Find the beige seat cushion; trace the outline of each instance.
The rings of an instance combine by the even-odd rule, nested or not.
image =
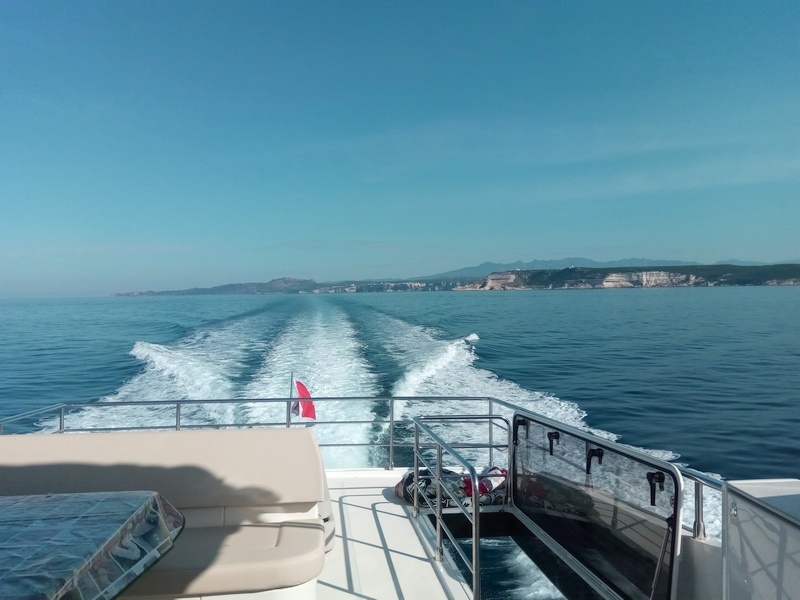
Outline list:
[[[198,527],[185,529],[176,541],[174,548],[125,592],[124,597],[193,596],[226,593],[247,593],[299,585],[317,577],[323,568],[325,540],[323,524],[320,519],[230,527]]]
[[[286,506],[290,512],[306,512],[324,499],[325,476],[317,443],[310,429],[253,428],[247,429],[159,431],[100,433],[74,433],[43,435],[0,435],[0,495],[18,495],[99,491],[156,490],[179,509],[217,507]],[[288,477],[275,477],[282,472]]]

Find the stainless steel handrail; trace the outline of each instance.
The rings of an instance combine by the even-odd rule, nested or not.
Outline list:
[[[31,421],[52,415],[58,419],[58,432],[75,431],[102,431],[150,429],[154,427],[70,428],[66,422],[68,413],[74,410],[91,409],[108,409],[128,406],[135,407],[151,406],[174,408],[176,420],[170,425],[159,426],[158,428],[196,428],[209,426],[184,423],[184,407],[191,406],[223,404],[245,404],[286,403],[286,418],[280,422],[248,423],[247,426],[291,426],[291,399],[240,398],[232,399],[103,402],[85,403],[59,403],[0,419],[0,435],[6,434],[7,425],[24,421]],[[533,412],[512,403],[491,397],[468,397],[445,398],[391,397],[331,398],[314,398],[314,402],[337,401],[368,401],[389,403],[388,443],[366,444],[375,447],[388,447],[388,468],[394,468],[396,448],[413,448],[413,443],[396,443],[395,430],[398,425],[411,425],[411,420],[396,419],[395,401],[433,401],[440,402],[455,401],[488,402],[488,413],[493,416],[496,404],[512,411]],[[695,538],[704,540],[705,532],[703,509],[703,493],[706,487],[721,492],[722,481],[688,467],[677,466],[683,478],[694,482],[693,491],[695,509],[694,522],[691,529]],[[492,424],[489,431],[490,449],[490,463],[493,463],[493,431],[497,424]],[[336,421],[343,424],[374,424],[376,419],[360,421]],[[220,427],[242,425],[235,423],[221,423],[213,425]],[[334,423],[330,421],[318,421],[320,425]],[[357,444],[340,444],[344,446],[354,446]],[[559,426],[565,425],[551,420]]]
[[[4,426],[11,423],[43,416],[59,411],[63,412],[78,409],[109,409],[119,407],[142,407],[146,406],[171,407],[198,405],[231,404],[231,405],[248,404],[284,403],[289,405],[298,399],[280,398],[237,398],[233,399],[196,399],[172,400],[114,401],[82,403],[59,403],[0,419],[0,432]],[[445,402],[449,401],[490,403],[493,399],[488,397],[465,396],[461,397],[399,397],[325,397],[313,398],[313,402],[382,402],[390,404],[390,417],[386,422],[394,422],[394,402]],[[269,423],[289,425],[294,424],[291,420],[291,411],[282,422]],[[231,426],[242,425],[241,423],[215,423],[214,426]],[[358,423],[374,423],[374,420],[365,420]],[[410,420],[404,423],[411,424]]]
[[[38,409],[36,409],[8,417],[0,420],[0,435],[4,433],[4,425],[33,418],[42,415],[59,411],[63,414],[64,408],[69,405],[63,403],[59,403]]]
[[[588,442],[597,447],[605,448],[651,466],[658,467],[668,464],[672,468],[678,467],[643,452],[597,436],[589,432],[555,420],[530,410],[502,400],[493,399],[493,402],[517,412],[521,416],[531,419],[540,424],[568,433],[572,436]]]
[[[433,507],[427,495],[423,496],[424,501],[436,515],[436,539],[435,556],[437,561],[441,561],[443,553],[443,544],[442,531],[446,534],[456,552],[470,571],[472,575],[473,600],[479,600],[481,592],[480,563],[480,493],[478,476],[473,464],[456,450],[457,444],[449,444],[425,423],[460,422],[475,422],[484,421],[489,423],[491,432],[495,420],[505,423],[508,437],[505,449],[510,453],[510,423],[505,417],[496,415],[445,415],[439,416],[415,417],[411,420],[415,423],[414,468],[414,516],[419,515],[419,466],[421,461],[431,472],[437,473],[433,479],[437,495],[436,503]],[[457,539],[442,519],[443,493],[448,496],[472,526],[472,556],[471,561],[457,543]],[[451,493],[444,484],[446,478],[443,473],[443,457],[444,451],[468,473],[471,482],[472,498],[471,507],[464,506],[460,499]],[[424,432],[434,441],[436,449],[436,465],[430,465],[421,452],[420,431]],[[488,448],[491,452],[495,445],[491,442],[477,447]]]
[[[707,538],[705,527],[703,494],[706,487],[721,493],[722,489],[722,481],[699,471],[686,467],[679,467],[682,476],[686,479],[693,481],[694,485],[693,497],[694,501],[694,520],[691,530],[693,539],[703,540]]]
[[[45,420],[51,416],[58,418],[55,433],[76,432],[107,432],[127,430],[136,431],[159,429],[190,429],[214,427],[263,426],[284,427],[306,425],[305,422],[292,421],[291,404],[297,399],[281,398],[238,398],[234,399],[203,399],[134,401],[79,403],[60,403],[5,418],[0,420],[0,435],[8,433],[7,425],[24,421],[32,422]],[[445,399],[432,397],[365,397],[335,398],[322,397],[314,398],[314,402],[364,402],[389,404],[389,419],[373,416],[368,419],[331,421],[315,420],[314,425],[373,425],[377,423],[385,424],[388,429],[388,442],[352,443],[321,443],[320,447],[368,447],[388,449],[387,469],[395,468],[396,450],[401,448],[413,450],[413,442],[398,442],[395,438],[397,426],[412,425],[409,419],[397,419],[395,403],[408,401],[425,402],[459,401],[486,404],[491,399],[483,397],[454,397]],[[285,418],[278,421],[271,421],[240,423],[223,422],[207,423],[190,423],[189,408],[210,405],[245,405],[286,404]],[[160,423],[142,426],[128,425],[105,427],[72,427],[67,422],[70,415],[83,410],[111,410],[125,407],[138,408],[160,408],[175,414],[168,419],[163,413],[159,415]]]

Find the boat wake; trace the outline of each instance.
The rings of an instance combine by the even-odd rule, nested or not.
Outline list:
[[[382,395],[409,399],[399,403],[397,418],[453,412],[474,412],[475,403],[422,401],[413,398],[430,397],[498,398],[531,409],[572,426],[585,428],[585,412],[576,404],[547,393],[529,390],[479,366],[478,332],[454,340],[435,327],[416,325],[365,306],[308,298],[294,303],[292,314],[261,312],[249,313],[199,328],[165,345],[138,340],[130,352],[140,363],[140,371],[101,402],[164,401],[239,398],[243,399],[284,398],[289,395],[292,376],[302,380],[316,398],[372,398]],[[192,423],[246,424],[285,420],[285,410],[280,404],[272,407],[247,405],[235,410],[206,404],[183,416]],[[327,404],[319,420],[368,420],[373,413],[373,403],[344,401]],[[80,426],[96,425],[89,412],[78,418]],[[370,434],[360,433],[359,440],[368,443],[379,435],[373,427]],[[616,440],[613,433],[592,429],[593,434]],[[134,416],[128,413],[121,419],[127,424],[137,424]],[[671,453],[657,452],[658,457],[675,458]],[[149,412],[141,417],[151,419]]]
[[[364,357],[363,346],[353,325],[344,311],[325,305],[316,310],[305,312],[294,317],[266,350],[259,369],[236,397],[247,398],[284,398],[290,395],[292,378],[301,379],[315,398],[368,398],[377,396],[379,392],[376,375],[372,366]],[[318,411],[318,420],[323,421],[370,421],[373,417],[373,401],[327,401]],[[344,435],[351,442],[369,444],[371,425],[341,425],[334,428],[321,426],[315,430],[319,443],[334,443]],[[285,419],[285,406],[277,405],[250,405],[245,422],[281,421]],[[368,451],[365,447],[355,454],[352,449],[326,449],[326,459],[329,464],[345,466],[345,460],[365,464]]]
[[[387,418],[388,405],[371,399],[382,396],[396,397],[395,419],[421,415],[486,413],[486,403],[478,404],[468,398],[498,398],[614,441],[614,433],[589,428],[585,422],[586,413],[576,403],[523,387],[480,366],[480,338],[478,332],[454,339],[436,327],[412,323],[362,304],[312,296],[281,305],[291,305],[290,312],[254,312],[202,326],[170,342],[158,344],[142,340],[135,343],[129,353],[141,364],[138,372],[100,402],[164,401],[236,398],[243,401],[237,405],[199,405],[181,416],[190,424],[249,424],[286,421],[286,406],[247,403],[248,399],[287,398],[293,376],[304,381],[314,398],[365,398],[318,403],[315,433],[321,444],[343,441],[364,444],[356,449],[324,448],[328,468],[362,465],[386,455],[371,445],[388,442],[387,425],[373,423],[376,417]],[[108,411],[85,410],[70,418],[74,427],[99,427],[134,426],[174,420],[174,411],[157,408],[124,407],[109,421]],[[448,432],[460,440],[485,440],[485,433],[468,424],[455,424]],[[667,451],[637,448],[661,459],[673,460],[678,456]],[[326,421],[365,421],[369,424],[325,426]],[[41,423],[46,430],[56,428],[56,422]],[[410,427],[398,436],[409,441]],[[462,399],[437,402],[442,397]]]

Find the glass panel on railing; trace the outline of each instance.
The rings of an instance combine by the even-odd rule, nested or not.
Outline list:
[[[669,596],[673,536],[666,521],[674,512],[676,482],[671,474],[607,448],[601,448],[579,437],[518,417],[515,422],[516,440],[514,501],[517,507],[557,543],[624,599],[650,599],[657,568],[659,572],[654,598],[666,600]],[[666,537],[665,559],[660,560]]]

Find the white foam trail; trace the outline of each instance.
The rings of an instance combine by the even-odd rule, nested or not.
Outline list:
[[[364,349],[352,323],[342,310],[319,301],[299,305],[302,311],[274,338],[275,318],[269,314],[254,315],[205,328],[167,345],[138,341],[130,353],[142,362],[142,370],[103,402],[224,398],[286,398],[292,373],[305,383],[315,397],[372,397],[381,392],[374,368],[364,357]],[[440,331],[375,312],[366,326],[378,332],[379,344],[403,372],[391,388],[391,395],[407,397],[432,396],[495,397],[612,440],[617,437],[609,432],[585,427],[585,412],[576,404],[545,393],[531,391],[479,367],[474,345],[480,338],[475,332],[462,339],[443,339]],[[145,407],[98,413],[89,409],[69,419],[73,427],[112,427],[174,422],[173,410]],[[197,424],[285,421],[285,404],[246,410],[208,404],[182,415],[185,421]],[[450,413],[486,413],[486,404],[411,400],[396,407],[396,417]],[[373,402],[341,402],[318,404],[318,420],[363,420],[373,418]],[[353,441],[365,443],[373,442],[381,430],[363,426],[319,426],[313,428],[320,442]],[[368,451],[329,449],[325,450],[328,467],[368,464]],[[707,534],[718,538],[721,525],[721,498],[711,493],[706,498]],[[263,365],[244,388],[240,382],[248,357],[263,353]],[[449,428],[449,434],[460,440],[485,440],[484,431],[476,431],[466,424]],[[671,452],[636,448],[660,459],[671,460],[677,457]],[[693,504],[688,493],[684,514],[685,523],[693,520]],[[56,429],[56,421],[44,423],[45,430]]]
[[[384,348],[402,367],[406,373],[394,384],[391,394],[397,397],[432,396],[475,397],[493,397],[529,408],[547,416],[574,426],[584,427],[583,422],[586,413],[573,403],[561,400],[553,395],[527,390],[513,382],[499,378],[493,373],[475,366],[477,358],[474,347],[469,343],[480,339],[476,332],[463,339],[451,340],[441,339],[436,330],[407,323],[386,315],[381,315],[377,318],[384,321],[382,326],[388,333]],[[475,412],[477,405],[471,402],[464,406],[448,403],[448,413],[463,409],[468,413]],[[416,414],[430,414],[430,410],[441,413],[443,407],[433,404],[432,408]],[[596,431],[600,435],[611,438],[615,437],[608,432]]]
[[[234,397],[237,389],[236,378],[243,370],[246,357],[258,340],[257,332],[258,316],[226,323],[222,326],[198,331],[170,346],[164,346],[142,342],[136,342],[131,354],[143,362],[145,367],[141,373],[121,387],[115,395],[104,400],[109,401],[137,400],[146,399],[152,400],[221,399]],[[232,423],[235,419],[233,406],[203,405],[182,416],[189,422],[212,423]]]
[[[471,334],[462,340],[442,340],[435,330],[407,323],[382,314],[377,319],[383,320],[382,326],[387,333],[384,348],[406,371],[392,389],[392,396],[403,397],[445,396],[450,397],[494,397],[535,411],[550,418],[615,442],[618,436],[610,432],[586,426],[584,421],[586,414],[578,405],[544,393],[531,391],[476,366],[477,357],[473,346],[464,341],[478,341],[478,334]],[[396,407],[397,418],[452,413],[473,414],[486,412],[486,406],[468,402],[442,403],[410,400]],[[707,535],[718,539],[721,531],[721,499],[718,493],[707,490],[705,501]],[[441,429],[447,432],[446,439],[462,441],[482,441],[486,439],[486,431],[467,424],[455,424]],[[628,447],[665,461],[676,460],[678,455],[670,451],[629,446]],[[694,501],[690,492],[686,493],[683,514],[684,524],[693,522]],[[463,452],[472,460],[488,462],[488,458],[483,452]],[[494,463],[501,462],[504,457],[495,453]],[[509,411],[496,408],[496,413],[503,414]],[[486,465],[478,461],[476,466],[482,467]],[[643,501],[637,497],[637,503]]]
[[[511,538],[505,537],[493,538],[482,538],[480,544],[482,552],[488,555],[488,559],[491,563],[487,571],[488,576],[492,578],[503,577],[502,588],[507,597],[522,600],[566,600],[566,598],[552,582],[531,559]],[[461,547],[469,557],[472,551],[472,540],[459,540]],[[499,593],[495,590],[494,597]]]
[[[514,544],[514,549],[505,559],[507,565],[514,580],[519,582],[511,597],[528,600],[567,600],[558,589],[544,574],[534,562],[518,547]]]
[[[410,399],[395,402],[395,418],[408,420],[415,416],[426,416],[446,414],[487,414],[489,402],[466,399],[498,398],[523,406],[572,425],[581,426],[585,414],[575,404],[563,401],[551,395],[530,391],[475,365],[477,358],[474,347],[464,339],[442,339],[438,330],[409,323],[384,314],[376,314],[373,320],[378,331],[382,331],[381,342],[383,349],[398,365],[403,372],[392,387],[391,396]],[[450,440],[456,439],[460,442],[485,442],[487,438],[486,425],[459,423],[449,423],[446,428]],[[463,451],[464,455],[481,468],[490,462],[488,454],[482,451]],[[491,462],[505,466],[503,456],[494,456]],[[495,413],[504,414],[512,411],[495,406]],[[438,397],[463,398],[443,401]],[[467,337],[477,341],[478,335],[474,333]],[[611,437],[607,432],[599,432]]]
[[[237,357],[223,357],[220,353],[210,351],[206,344],[198,346],[189,342],[172,348],[166,346],[144,342],[136,342],[131,354],[145,364],[145,371],[123,386],[109,401],[121,401],[122,399],[148,397],[155,399],[202,399],[231,397],[234,387],[231,379],[241,367]]]
[[[296,316],[267,352],[261,367],[239,397],[254,398],[287,398],[292,375],[306,384],[312,396],[317,398],[334,397],[344,398],[373,397],[378,394],[377,376],[369,362],[364,358],[362,345],[351,322],[343,311],[326,305],[316,310]],[[342,400],[317,404],[317,421],[373,420],[373,401],[349,401]],[[313,428],[320,444],[345,441],[367,443],[371,441],[371,425],[348,425],[328,426],[320,423]],[[324,452],[327,467],[341,467],[367,464],[367,450],[339,449],[326,448]],[[249,421],[281,421],[285,419],[285,404],[270,406],[250,405]]]
[[[101,399],[105,403],[125,402],[221,399],[234,397],[237,387],[236,380],[244,368],[246,358],[260,342],[258,332],[264,330],[263,315],[255,315],[198,330],[170,344],[158,344],[141,341],[135,343],[130,353],[142,363],[142,370],[126,382],[114,393]],[[151,425],[155,422],[175,425],[174,410],[157,407],[142,408],[126,407],[117,410],[95,410],[88,408],[70,417],[70,426],[78,428],[103,427],[123,427]],[[181,420],[188,424],[232,423],[235,419],[235,407],[216,405],[202,405],[184,411]],[[52,421],[42,424],[49,429],[56,428],[56,423]]]

